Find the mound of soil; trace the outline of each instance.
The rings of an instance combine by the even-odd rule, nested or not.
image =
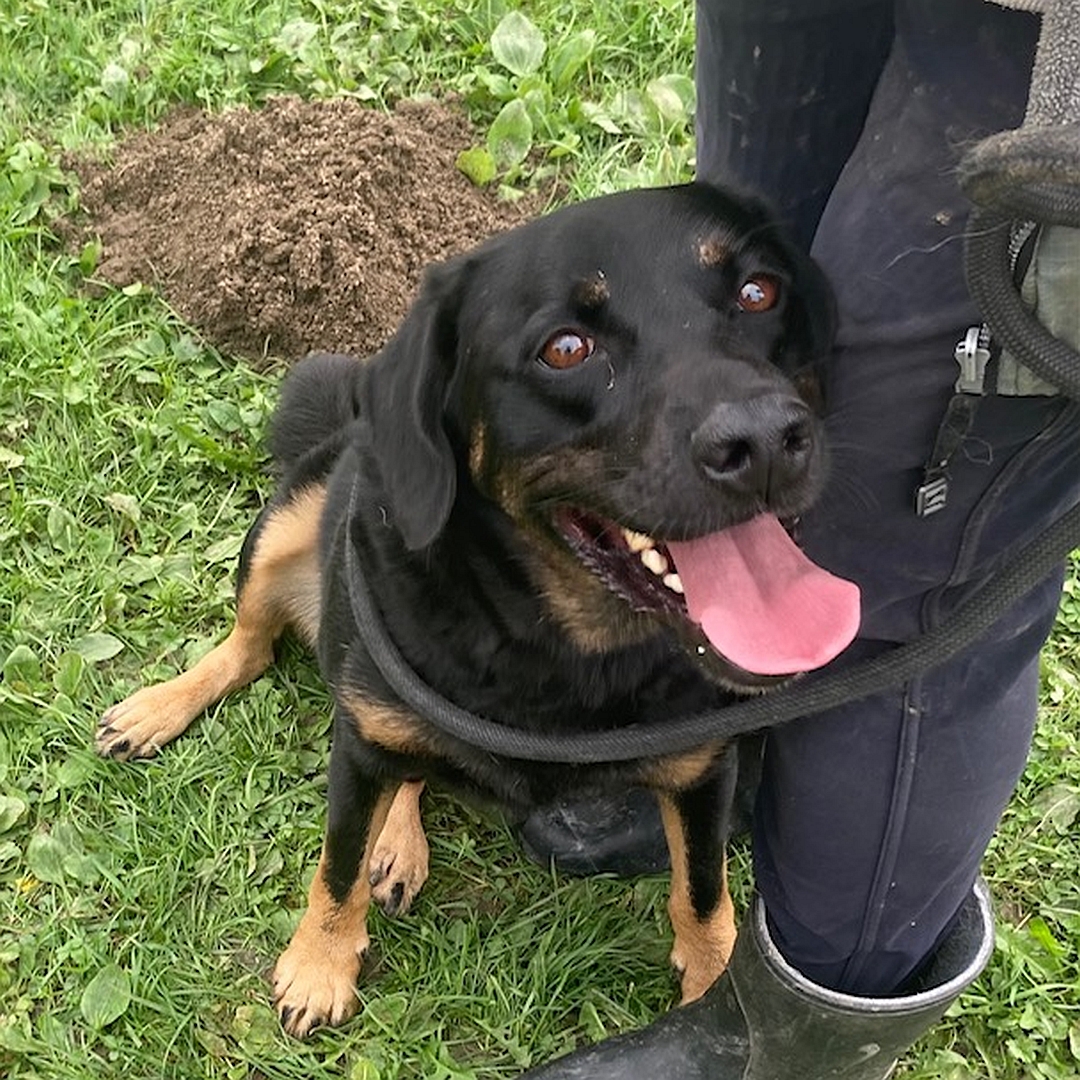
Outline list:
[[[457,154],[476,140],[465,117],[454,108],[434,102],[405,102],[390,115],[343,99],[309,102],[281,96],[259,110],[237,109],[214,115],[186,108],[173,114],[152,132],[137,134],[120,143],[109,166],[83,159],[72,164],[81,181],[81,202],[87,218],[81,236],[97,234],[104,245],[97,276],[119,287],[139,281],[155,285],[175,310],[223,351],[257,360],[269,356],[297,357],[313,349],[368,354],[382,345],[399,322],[428,263],[445,258],[522,219],[531,208],[499,201],[475,187],[454,167]]]

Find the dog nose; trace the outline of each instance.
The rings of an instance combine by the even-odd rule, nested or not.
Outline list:
[[[725,402],[716,406],[691,438],[691,453],[697,467],[708,480],[732,493],[760,498],[765,501],[780,494],[787,486],[800,480],[808,471],[814,450],[815,426],[812,412],[802,400],[790,395],[770,393],[735,402]]]

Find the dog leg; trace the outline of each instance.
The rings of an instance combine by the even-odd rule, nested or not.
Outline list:
[[[198,714],[231,691],[245,685],[259,676],[271,662],[274,637],[261,626],[243,625],[238,617],[237,625],[226,639],[189,670],[167,682],[143,688],[111,708],[103,715],[96,734],[96,748],[101,755],[121,759],[149,757],[184,731]]]
[[[317,549],[318,524],[326,489],[313,486],[298,492],[282,505],[270,508],[255,524],[247,542],[250,552],[242,571],[235,627],[224,641],[183,674],[164,683],[146,687],[109,709],[102,717],[96,735],[96,748],[101,755],[122,759],[148,757],[183,732],[200,712],[226,695],[256,679],[272,661],[274,642],[288,624],[294,625],[310,642],[318,631],[320,594]]]
[[[669,912],[674,932],[671,962],[681,976],[683,1005],[700,997],[725,969],[734,946],[736,932],[733,906],[727,884],[725,845],[728,829],[728,778],[726,774],[706,780],[692,789],[677,793],[661,792],[658,797],[672,865]]]
[[[328,823],[321,858],[308,894],[308,906],[286,950],[279,956],[273,976],[273,999],[286,1032],[303,1038],[319,1025],[344,1023],[357,1008],[356,983],[370,941],[366,924],[371,895],[368,867],[376,840],[383,829],[395,796],[396,786],[383,787],[356,764],[345,723],[336,723],[329,770],[330,777]]]
[[[405,913],[426,881],[429,873],[429,849],[420,814],[420,800],[424,786],[422,781],[404,783],[398,788],[387,817],[373,850],[369,865],[369,877],[373,897],[387,915],[393,916]]]

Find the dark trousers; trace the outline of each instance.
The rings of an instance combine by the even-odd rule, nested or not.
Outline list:
[[[803,524],[804,546],[819,563],[858,582],[863,592],[863,630],[845,660],[867,655],[928,629],[1013,550],[1080,498],[1080,408],[1059,397],[985,397],[970,433],[949,467],[949,501],[940,513],[920,519],[913,498],[959,371],[952,354],[968,327],[981,321],[963,285],[962,240],[968,207],[952,176],[964,146],[1021,121],[1038,25],[1035,17],[973,0],[914,0],[897,4],[849,0],[760,4],[747,0],[698,0],[698,175],[758,191],[776,205],[823,266],[837,293],[841,330],[825,379],[834,465],[825,498]],[[903,987],[945,932],[977,875],[981,858],[1026,761],[1035,717],[1039,652],[1059,603],[1060,575],[1055,575],[1004,616],[980,644],[900,689],[773,730],[767,739],[754,825],[755,874],[779,948],[792,964],[820,983],[856,994],[887,994]]]

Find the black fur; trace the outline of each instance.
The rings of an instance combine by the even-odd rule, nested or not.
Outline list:
[[[724,746],[713,747],[697,772],[659,761],[572,767],[496,759],[445,735],[420,716],[409,720],[423,751],[363,737],[351,699],[397,704],[358,638],[349,605],[345,545],[352,544],[393,640],[413,668],[437,691],[466,709],[510,725],[552,732],[598,730],[657,720],[712,706],[759,682],[698,651],[700,637],[683,617],[617,596],[575,551],[574,521],[609,521],[663,540],[686,539],[732,525],[763,511],[797,514],[817,496],[826,464],[820,425],[795,386],[830,347],[832,320],[827,288],[817,269],[776,230],[765,210],[753,202],[698,184],[615,196],[568,208],[506,234],[429,272],[419,298],[388,347],[367,363],[325,354],[300,363],[285,384],[271,444],[284,476],[275,507],[316,483],[328,489],[321,527],[322,612],[318,648],[322,671],[337,695],[327,851],[335,891],[346,893],[358,859],[373,791],[423,776],[494,798],[519,813],[558,796],[638,782],[669,790],[684,814],[694,908],[707,915],[721,887],[718,870],[733,786]],[[699,446],[733,413],[754,446],[755,403],[766,399],[771,413],[800,415],[798,452],[760,482],[720,445],[704,468]],[[560,371],[538,359],[553,334],[570,331],[594,342],[594,352],[579,366]],[[778,286],[776,305],[759,313],[739,309],[740,286],[757,274]],[[347,515],[354,488],[358,512]]]
[[[286,470],[293,467],[303,456],[321,444],[335,438],[357,418],[360,408],[356,395],[357,388],[358,362],[355,357],[337,354],[313,354],[295,367],[283,384],[279,404],[273,419],[268,442],[272,456]]]
[[[366,364],[341,356],[318,355],[298,365],[285,383],[271,445],[287,476],[282,496],[317,479],[330,487],[324,526],[323,666],[332,686],[351,686],[393,700],[356,638],[348,605],[340,526],[357,473],[360,512],[348,529],[397,646],[424,679],[461,706],[507,723],[546,731],[596,729],[671,716],[726,698],[663,620],[637,613],[610,595],[611,647],[584,651],[559,623],[537,582],[536,568],[559,544],[544,513],[565,500],[661,538],[693,535],[744,519],[762,508],[760,498],[725,491],[687,463],[686,442],[714,403],[769,393],[794,394],[788,379],[814,365],[828,346],[832,326],[826,286],[813,265],[790,246],[760,206],[698,184],[675,189],[630,193],[569,208],[504,235],[428,273],[420,297],[388,347]],[[429,730],[445,751],[445,762],[408,761],[372,746],[361,751],[378,773],[437,773],[523,807],[586,783],[639,778],[637,766],[570,768],[496,761]],[[601,477],[558,475],[537,481],[537,508],[507,509],[500,500],[498,472],[527,471],[539,457],[561,453],[601,459]],[[603,350],[573,371],[549,371],[534,359],[548,334],[578,325],[604,342]],[[731,299],[743,277],[760,270],[780,278],[784,296],[775,310],[755,316],[736,310]],[[769,497],[777,513],[797,512],[817,493],[824,464],[818,459],[797,482]],[[572,286],[599,273],[609,297],[597,310],[572,310]],[[724,238],[731,255],[721,266],[699,266],[695,245],[715,234]],[[468,458],[477,425],[484,427],[485,463],[471,472]]]

